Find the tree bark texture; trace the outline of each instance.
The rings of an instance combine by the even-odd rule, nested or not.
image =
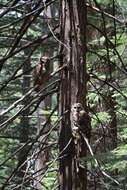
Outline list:
[[[61,81],[59,99],[59,113],[62,117],[62,120],[60,124],[59,144],[60,158],[60,169],[59,167],[60,175],[60,190],[77,190],[75,189],[85,190],[87,187],[87,181],[86,168],[83,172],[83,176],[80,178],[80,182],[83,185],[78,186],[79,180],[76,176],[77,176],[77,172],[74,166],[75,149],[74,146],[71,129],[70,111],[71,107],[74,103],[79,102],[83,105],[84,108],[87,112],[87,101],[86,103],[87,85],[88,75],[86,69],[86,26],[87,14],[86,10],[85,1],[79,0],[61,0],[60,5],[60,53],[61,57],[60,62],[60,66],[66,65],[65,69],[61,72]],[[85,155],[86,153],[87,146],[85,149]]]

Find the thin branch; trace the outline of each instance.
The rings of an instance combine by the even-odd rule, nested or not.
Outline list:
[[[50,31],[48,34],[41,37],[39,37],[31,42],[29,42],[25,45],[18,49],[12,52],[5,57],[1,59],[0,60],[0,70],[1,72],[4,62],[6,61],[10,58],[15,55],[21,51],[26,49],[32,46],[34,46],[38,44],[40,44],[44,41],[48,39],[50,37],[52,37],[52,33]],[[55,31],[58,27],[58,25],[54,27],[53,31]]]
[[[94,76],[92,77],[100,81],[105,83],[106,84],[111,87],[120,94],[126,99],[127,99],[127,96],[125,95],[117,88],[109,82],[106,80],[105,81],[101,79],[94,74],[91,74]]]
[[[104,176],[105,176],[114,182],[118,185],[120,186],[120,183],[116,180],[110,176],[103,170],[102,169],[99,162],[98,161],[95,157],[92,149],[89,143],[87,138],[85,137],[83,133],[80,134],[82,135],[85,142],[91,155],[95,162],[99,170],[103,175]]]
[[[121,20],[110,14],[104,11],[103,10],[91,5],[88,3],[86,3],[86,6],[90,8],[90,9],[100,13],[102,13],[110,18],[111,18],[122,24],[126,23],[125,22]]]

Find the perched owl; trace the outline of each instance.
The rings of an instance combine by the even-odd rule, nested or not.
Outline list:
[[[89,141],[90,137],[91,128],[90,125],[90,118],[88,114],[84,109],[81,103],[76,103],[72,105],[71,112],[72,129],[72,131],[75,133],[79,131],[81,131],[88,139]]]
[[[46,57],[41,57],[39,61],[35,67],[33,71],[33,86],[36,86],[36,89],[35,89],[37,92],[41,90],[44,86],[49,76],[49,70],[50,72],[49,66],[50,68],[49,59]]]
[[[90,118],[88,114],[84,109],[81,103],[76,103],[72,105],[71,112],[72,131],[72,135],[74,140],[75,148],[76,157],[77,159],[86,155],[86,142],[84,140],[84,136],[90,141],[91,128],[90,125]]]

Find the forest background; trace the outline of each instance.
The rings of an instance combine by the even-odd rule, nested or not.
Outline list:
[[[90,0],[86,1],[68,0],[16,0],[12,1],[4,0],[0,0],[0,188],[8,190],[12,189],[39,190],[44,189],[77,190],[110,190],[127,190],[127,129],[126,125],[127,121],[127,91],[126,87],[127,79],[127,52],[126,48],[127,38],[127,0]],[[86,151],[85,156],[77,159],[75,152],[69,150],[74,148],[70,142],[71,134],[70,126],[72,125],[70,119],[71,105],[77,101],[81,102],[91,119],[91,139],[85,147]],[[50,64],[46,71],[46,76],[37,91],[34,82],[33,74],[42,56]],[[77,177],[80,173],[73,165],[75,159],[80,165],[81,176]]]

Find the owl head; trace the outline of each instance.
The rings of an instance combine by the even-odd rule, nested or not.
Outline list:
[[[49,71],[49,67],[50,63],[49,65],[50,61],[49,58],[45,56],[44,56],[40,58],[40,63],[42,67],[43,71],[44,74],[46,72]]]
[[[85,110],[84,109],[81,103],[74,103],[71,108],[71,112],[77,112],[78,114],[81,110]]]

